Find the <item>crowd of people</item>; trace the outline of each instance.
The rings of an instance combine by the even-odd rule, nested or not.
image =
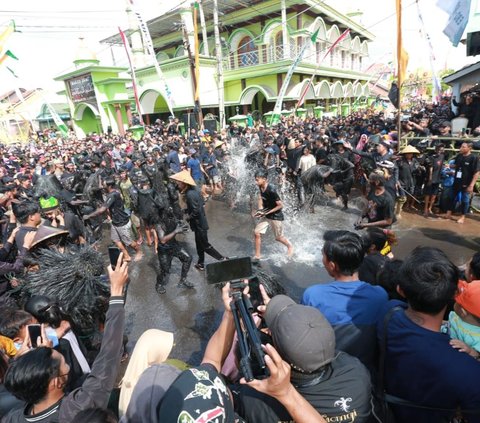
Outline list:
[[[418,212],[428,219],[440,217],[468,223],[480,168],[473,138],[458,138],[458,153],[445,143],[452,116],[446,102],[413,110],[402,122],[402,134],[415,135],[407,144],[398,138],[397,119],[371,109],[342,117],[308,118],[286,117],[272,127],[255,121],[242,128],[235,123],[217,133],[192,129],[183,135],[175,118],[146,127],[142,138],[97,133],[80,140],[71,132],[67,138],[49,130],[24,145],[0,146],[0,221],[3,244],[0,255],[0,415],[5,422],[275,422],[382,422],[394,417],[396,422],[480,422],[480,391],[477,386],[480,375],[480,252],[473,256],[462,273],[438,248],[416,247],[403,261],[393,258],[394,235],[390,229],[407,212]],[[295,260],[295,248],[282,227],[285,214],[292,213],[307,222],[321,199],[332,199],[325,207],[349,209],[353,198],[364,198],[355,230],[331,230],[319,235],[325,269],[332,279],[306,288],[299,303],[288,297],[279,281],[260,273],[240,288],[226,284],[222,289],[224,312],[219,326],[208,342],[200,365],[193,366],[170,357],[175,335],[153,328],[139,338],[120,384],[116,385],[122,359],[127,359],[124,308],[131,261],[142,265],[146,248],[154,248],[159,259],[155,287],[160,299],[169,287],[173,257],[182,262],[177,289],[192,290],[190,271],[205,272],[205,253],[218,261],[229,260],[228,252],[218,250],[211,244],[205,203],[213,198],[241,212],[240,203],[246,203],[254,220],[252,259],[261,260],[262,235],[270,228],[290,259]],[[242,329],[233,316],[231,293],[240,289],[252,299],[266,366],[253,379],[243,377],[244,364],[238,337]],[[103,237],[120,253],[105,275]],[[193,230],[196,250],[195,258],[180,234]],[[252,368],[260,366],[251,353]]]

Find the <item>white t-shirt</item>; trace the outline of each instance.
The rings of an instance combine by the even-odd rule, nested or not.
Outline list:
[[[314,156],[311,154],[307,154],[309,155],[302,155],[299,161],[299,169],[300,169],[302,173],[309,169],[310,168],[316,165],[316,161]]]

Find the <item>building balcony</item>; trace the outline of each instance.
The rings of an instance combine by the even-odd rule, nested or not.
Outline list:
[[[302,48],[302,45],[289,44],[288,48],[284,49],[283,45],[278,46],[272,45],[263,45],[256,49],[248,52],[238,53],[233,53],[224,59],[224,71],[231,71],[263,65],[276,64],[280,62],[296,60]],[[356,54],[352,54],[344,50],[338,50],[331,53],[321,64],[322,67],[327,67],[344,71],[361,72],[362,64],[362,55]],[[308,46],[304,53],[301,63],[312,65],[318,65],[324,56],[325,52],[313,46]]]

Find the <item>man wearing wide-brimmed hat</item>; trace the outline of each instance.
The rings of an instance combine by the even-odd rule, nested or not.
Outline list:
[[[187,206],[187,219],[190,223],[190,227],[195,234],[195,240],[198,257],[198,262],[194,267],[201,271],[205,270],[204,265],[205,253],[220,261],[227,258],[220,253],[209,243],[208,236],[208,231],[209,227],[204,208],[204,201],[200,193],[196,188],[196,184],[188,170],[184,170],[169,177],[176,182],[181,192],[184,193]]]

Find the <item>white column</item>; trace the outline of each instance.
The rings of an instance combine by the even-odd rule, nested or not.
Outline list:
[[[188,42],[192,50],[194,47],[194,31],[193,20],[192,11],[189,9],[184,9],[180,11],[180,14],[183,26],[185,28],[188,38]],[[184,48],[184,55],[188,54],[186,50]]]
[[[217,83],[219,106],[219,119],[222,130],[226,124],[225,119],[224,88],[223,67],[223,59],[221,42],[219,29],[218,14],[218,5],[217,0],[214,0],[214,25],[215,45],[217,65]]]
[[[203,49],[203,53],[205,56],[209,56],[209,50],[208,43],[207,32],[204,13],[202,3],[202,1],[199,1],[200,22],[201,24],[202,29]]]
[[[129,28],[131,32],[130,37],[131,47],[133,58],[133,63],[135,70],[146,66],[146,61],[144,49],[142,39],[137,20],[131,7],[130,2],[126,0],[127,6],[126,11],[128,18]]]
[[[283,57],[286,59],[290,57],[289,44],[289,39],[287,27],[286,1],[287,0],[282,0],[281,3],[281,9],[282,27],[283,49]]]

